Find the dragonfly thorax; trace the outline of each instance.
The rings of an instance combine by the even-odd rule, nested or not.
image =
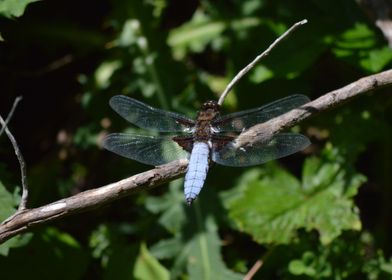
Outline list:
[[[211,135],[214,131],[211,124],[211,121],[215,119],[219,116],[219,109],[220,107],[216,101],[207,101],[202,105],[202,109],[199,111],[196,122],[194,133],[194,138],[195,142],[206,142],[210,140],[211,136]]]

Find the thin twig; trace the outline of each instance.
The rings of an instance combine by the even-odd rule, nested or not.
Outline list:
[[[256,273],[261,267],[263,265],[263,261],[261,260],[257,260],[255,263],[245,276],[244,279],[245,280],[251,280]]]
[[[251,62],[237,74],[227,86],[224,91],[221,95],[218,101],[218,105],[222,105],[224,100],[235,84],[245,75],[263,58],[267,56],[268,56],[272,49],[276,47],[280,42],[293,32],[299,27],[307,23],[306,19],[303,20],[296,23],[280,36],[263,52],[259,55]]]
[[[21,101],[22,97],[20,96],[16,98],[10,111],[6,119],[4,124],[2,124],[2,127],[0,131],[0,136],[1,136],[5,129],[8,125],[8,124],[11,119],[18,104]]]
[[[0,116],[0,123],[5,131],[8,137],[12,144],[19,163],[21,172],[22,195],[18,210],[19,211],[21,211],[27,209],[28,191],[28,187],[26,171],[26,165],[22,154],[16,141],[14,137],[10,131],[7,126],[7,122]],[[17,97],[14,102],[13,108],[11,110],[7,118],[8,122],[11,117],[15,109],[17,104],[21,99],[21,97]]]

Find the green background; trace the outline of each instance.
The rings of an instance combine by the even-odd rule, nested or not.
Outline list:
[[[19,144],[27,163],[30,192],[29,207],[35,207],[125,178],[151,168],[103,150],[100,145],[102,138],[109,132],[131,131],[131,126],[107,106],[110,97],[117,94],[128,95],[153,106],[194,116],[205,100],[216,99],[233,76],[295,22],[306,18],[309,22],[294,33],[240,81],[225,101],[222,111],[231,112],[256,107],[291,94],[302,93],[313,99],[365,76],[388,69],[392,64],[392,52],[381,32],[356,1],[320,0],[272,1],[263,0],[197,1],[142,0],[30,1],[1,0],[0,5],[0,72],[0,114],[5,118],[16,96],[24,96],[9,125]],[[392,279],[392,175],[391,88],[384,88],[360,97],[327,112],[323,112],[292,129],[309,137],[313,144],[306,150],[275,162],[249,168],[232,168],[215,165],[210,171],[204,189],[193,207],[186,207],[183,197],[182,179],[110,204],[90,212],[78,214],[40,227],[0,245],[0,279],[242,279],[257,261],[262,260],[262,265],[253,279]],[[0,219],[8,217],[18,204],[20,189],[19,167],[8,139],[4,133],[0,138]]]

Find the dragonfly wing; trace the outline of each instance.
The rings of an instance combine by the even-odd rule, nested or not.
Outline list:
[[[115,111],[125,119],[135,125],[141,128],[163,132],[176,132],[189,131],[194,125],[194,121],[191,119],[183,115],[155,108],[147,105],[139,101],[129,97],[120,95],[118,95],[111,98],[109,104]]]
[[[223,148],[215,150],[212,154],[212,160],[217,163],[222,165],[239,167],[240,166],[249,166],[261,164],[269,161],[287,156],[304,149],[310,144],[309,138],[301,134],[291,133],[281,133],[273,136],[272,138],[265,142],[257,142],[250,146],[236,147],[235,140],[232,141],[226,144]]]
[[[113,133],[115,134],[110,134],[104,139],[103,144],[104,148],[121,156],[138,161],[142,163],[155,166],[170,162],[179,159],[184,159],[188,157],[188,153],[183,149],[177,143],[173,141],[171,136],[149,136],[129,134],[119,133]]]
[[[266,105],[260,107],[229,114],[223,116],[218,118],[212,122],[212,126],[217,128],[216,129],[221,132],[230,131],[236,131],[238,132],[249,128],[259,123],[262,123],[268,120],[278,116],[300,106],[309,102],[310,101],[308,97],[304,95],[296,94],[298,95],[292,95],[275,101]]]

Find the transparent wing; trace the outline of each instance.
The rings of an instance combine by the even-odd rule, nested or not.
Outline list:
[[[104,148],[121,156],[138,161],[142,163],[155,166],[170,162],[179,159],[184,159],[188,157],[188,153],[172,140],[172,137],[168,136],[149,136],[129,134],[119,133],[113,133],[115,134],[110,134],[104,139],[103,144]]]
[[[268,120],[278,116],[295,108],[305,104],[310,101],[308,97],[304,95],[292,95],[257,108],[242,111],[222,116],[213,121],[212,124],[218,130],[222,132],[229,131],[241,131],[259,123],[262,123]]]
[[[229,166],[248,166],[261,164],[269,161],[287,156],[304,149],[310,144],[309,138],[301,134],[291,133],[282,133],[274,135],[268,142],[255,142],[252,146],[248,146],[237,148],[235,144],[235,140],[227,144],[221,149],[214,151],[212,155],[212,160],[219,164]]]
[[[154,108],[127,96],[118,95],[111,98],[109,104],[115,111],[125,119],[135,125],[141,128],[163,132],[172,132],[189,131],[194,125],[194,121],[186,116],[179,114]]]

